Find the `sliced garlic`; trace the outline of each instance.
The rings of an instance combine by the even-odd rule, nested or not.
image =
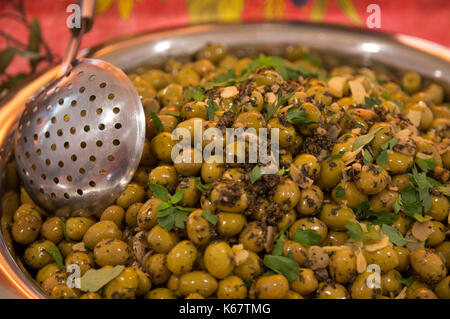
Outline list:
[[[237,244],[239,245],[234,245],[232,246],[232,250],[234,253],[235,254],[234,259],[235,264],[238,266],[244,263],[247,259],[249,255],[249,251],[245,250],[242,244]]]
[[[84,242],[81,242],[77,243],[73,245],[72,246],[72,251],[75,251],[86,252],[87,250],[85,246]]]
[[[362,273],[366,272],[367,268],[367,262],[361,250],[362,249],[358,249],[356,253],[356,269],[358,273]]]
[[[366,95],[367,95],[365,89],[363,85],[360,81],[356,80],[352,80],[354,81],[349,81],[349,84],[352,95],[352,97],[355,102],[356,103],[360,104],[364,104]]]
[[[220,93],[222,98],[229,98],[234,97],[239,94],[239,93],[238,89],[234,86],[230,86],[223,88]]]
[[[342,98],[344,90],[345,85],[347,82],[347,78],[342,76],[334,76],[336,77],[332,77],[328,82],[328,85],[330,89],[330,91],[333,96],[338,98]]]
[[[408,287],[405,286],[400,292],[394,299],[405,299],[406,297],[406,292]]]
[[[415,127],[419,127],[421,121],[422,115],[422,111],[416,110],[411,110],[407,113],[406,118],[408,118]]]
[[[365,244],[364,249],[369,252],[373,252],[379,250],[388,246],[389,244],[389,237],[388,237],[385,235],[383,235],[382,239],[379,241],[373,244],[366,245]]]
[[[421,241],[425,241],[432,234],[433,230],[433,224],[430,220],[425,222],[415,222],[411,229],[411,232],[413,236],[417,239]]]

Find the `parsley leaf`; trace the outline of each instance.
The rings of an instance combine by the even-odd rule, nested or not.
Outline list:
[[[366,108],[371,109],[376,105],[380,105],[381,104],[381,100],[377,98],[375,98],[365,97],[364,100],[365,100],[365,104]]]
[[[160,133],[162,130],[163,129],[161,121],[159,117],[155,112],[151,112],[151,116],[153,120],[155,123],[155,125],[157,129],[157,133]]]
[[[415,160],[415,164],[420,167],[421,170],[426,173],[430,170],[433,170],[435,166],[435,162],[433,157],[432,157],[428,159],[421,158],[416,156]]]
[[[338,185],[335,190],[336,190],[335,195],[336,198],[340,198],[344,197],[346,193],[344,188],[342,186]]]
[[[76,242],[72,240],[69,236],[66,229],[66,220],[64,218],[60,217],[59,218],[62,223],[62,227],[63,233],[65,240],[69,242],[69,243],[73,243]]]
[[[353,151],[354,151],[362,147],[363,147],[371,142],[375,136],[382,128],[379,128],[365,135],[362,135],[356,138],[353,147]]]
[[[218,218],[209,210],[205,210],[202,212],[202,216],[213,225],[216,225],[218,221]]]
[[[373,158],[370,152],[366,148],[363,153],[363,158],[364,164],[372,163],[373,162]]]
[[[202,192],[210,188],[211,186],[211,184],[202,184],[201,179],[201,177],[196,177],[195,182],[195,186],[198,190]]]
[[[276,244],[272,252],[272,255],[279,256],[281,256],[283,253],[284,238],[287,227],[286,227],[282,229],[276,239]]]
[[[390,139],[391,140],[384,142],[386,143],[381,144],[381,148],[382,150],[386,150],[388,149],[392,150],[395,145],[398,141],[400,139],[396,138],[394,138]]]
[[[204,101],[205,97],[204,92],[202,88],[198,86],[189,86],[185,88],[184,92],[184,96],[185,100],[190,101],[192,100],[197,101]]]
[[[215,112],[219,110],[219,107],[215,101],[211,99],[209,99],[207,103],[206,109],[207,109],[208,116],[208,120],[212,121],[214,118],[214,116]]]
[[[158,184],[149,184],[149,187],[155,197],[165,202],[167,202],[169,199],[169,194],[166,188]]]
[[[288,172],[290,172],[290,168],[284,168],[284,167],[280,169],[277,174],[281,176]]]
[[[403,246],[412,241],[405,239],[401,233],[394,227],[386,224],[384,224],[380,227],[385,235],[388,236],[391,242],[398,246]]]
[[[415,278],[413,277],[407,278],[403,278],[396,274],[395,275],[395,276],[399,283],[408,287],[410,287],[415,280]]]
[[[305,110],[301,109],[291,108],[287,111],[287,121],[293,124],[300,124],[307,125],[319,123],[308,119],[308,114]]]
[[[264,265],[276,273],[281,274],[285,276],[289,282],[295,281],[299,274],[299,265],[292,259],[288,257],[283,256],[265,255],[264,258]]]
[[[252,170],[249,177],[250,177],[250,181],[253,185],[258,179],[260,179],[262,175],[261,170],[261,169],[257,164]]]
[[[388,163],[388,155],[386,150],[383,150],[376,158],[376,163],[382,167],[387,167]]]
[[[217,83],[227,82],[228,80],[235,79],[236,77],[235,71],[231,70],[227,72],[228,73],[218,75],[214,78],[214,82]]]
[[[322,236],[315,231],[313,230],[304,230],[298,227],[294,236],[294,241],[295,241],[301,244],[306,247],[319,244]]]
[[[364,232],[360,224],[358,223],[347,221],[346,226],[348,230],[346,233],[349,237],[353,239],[358,241],[367,240],[379,240],[382,238],[378,235],[373,235],[368,232]],[[369,226],[368,229],[369,231]]]
[[[60,269],[63,270],[65,269],[63,256],[62,255],[60,251],[57,246],[54,246],[44,249],[54,260]]]

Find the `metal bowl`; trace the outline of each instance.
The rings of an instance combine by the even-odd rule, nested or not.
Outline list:
[[[201,25],[133,36],[100,45],[90,49],[83,50],[80,55],[106,60],[127,71],[144,64],[160,64],[169,57],[189,56],[210,42],[219,42],[227,46],[237,55],[261,51],[275,52],[290,44],[303,44],[326,55],[331,62],[337,58],[344,59],[346,63],[373,67],[379,65],[395,70],[412,70],[443,85],[448,95],[450,91],[450,50],[432,42],[400,34],[391,35],[326,25],[314,25],[303,23],[258,23],[239,25]],[[55,77],[58,67],[54,66],[29,79],[26,84],[9,93],[2,102],[0,109],[0,198],[9,187],[6,183],[6,166],[12,154],[12,136],[25,106],[25,101],[46,82]],[[9,233],[3,217],[0,233],[0,298],[45,298],[43,292],[25,269],[15,254]]]

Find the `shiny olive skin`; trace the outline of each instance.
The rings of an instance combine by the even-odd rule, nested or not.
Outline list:
[[[143,201],[145,197],[145,191],[143,187],[137,184],[129,184],[118,198],[116,201],[117,205],[121,206],[125,210],[131,206],[132,204]]]
[[[300,199],[300,191],[297,185],[290,179],[286,179],[283,183],[278,185],[275,190],[275,193],[273,199],[275,203],[279,204],[281,209],[285,210],[289,210],[295,207]]]
[[[82,239],[87,231],[91,226],[95,224],[95,219],[91,217],[70,217],[66,222],[66,231],[68,236],[73,240],[77,241]]]
[[[435,292],[438,297],[442,299],[450,299],[450,276],[448,276],[438,283],[434,289]]]
[[[242,299],[246,298],[247,294],[247,288],[243,280],[236,276],[230,276],[220,281],[219,280],[217,291],[217,297],[220,299]]]
[[[352,209],[348,207],[336,205],[329,204],[325,204],[322,208],[319,218],[327,225],[329,229],[337,231],[342,231],[347,229],[345,224],[349,221],[353,221],[357,219]]]
[[[63,228],[63,224],[61,218],[57,217],[51,217],[42,223],[42,225],[40,229],[40,233],[44,238],[53,242],[56,244],[60,243],[64,238]]]
[[[89,254],[84,252],[76,251],[68,255],[65,260],[65,263],[66,269],[69,265],[74,264],[79,266],[81,275],[83,275],[87,271],[92,268],[94,268],[95,265],[93,257]]]
[[[164,187],[171,193],[175,191],[178,181],[178,175],[175,167],[167,165],[160,165],[152,170],[149,175],[149,179],[148,180],[150,184],[156,184],[160,185]]]
[[[155,197],[154,197],[145,202],[144,204],[139,211],[137,215],[137,223],[138,227],[142,230],[149,230],[157,224],[157,219],[158,207],[162,201],[159,199]]]
[[[249,251],[247,259],[241,264],[235,266],[234,270],[234,274],[235,274],[244,280],[252,280],[257,277],[263,273],[264,269],[263,263],[260,257],[253,251]]]
[[[397,252],[393,248],[388,246],[373,252],[364,251],[363,253],[366,260],[368,264],[375,264],[379,265],[382,272],[386,272],[395,268],[399,265],[399,260]]]
[[[192,242],[186,240],[180,242],[174,247],[171,249],[167,255],[166,261],[167,263],[167,268],[173,273],[178,276],[183,274],[192,270],[192,268],[197,256],[197,249]]]
[[[239,238],[239,242],[243,244],[245,249],[258,253],[264,249],[264,239],[265,233],[263,228],[256,222],[251,222],[246,226],[240,234]]]
[[[397,277],[401,278],[402,277],[400,273],[396,270],[391,270],[381,275],[381,286],[383,295],[389,296],[387,295],[391,294],[396,295],[400,292],[401,288],[401,285],[397,278]]]
[[[285,296],[289,289],[289,284],[287,280],[284,276],[280,275],[270,275],[268,276],[263,276],[258,279],[255,284],[255,294],[258,299],[281,299]]]
[[[94,255],[95,263],[100,266],[104,266],[109,265],[113,266],[120,265],[124,265],[128,263],[131,258],[131,249],[126,243],[121,240],[115,239],[103,239],[97,243],[94,248]]]
[[[122,238],[122,233],[121,231],[114,222],[107,220],[103,221],[100,221],[96,223],[89,228],[84,235],[82,239],[87,248],[93,249],[99,241],[106,239],[118,239]]]
[[[447,268],[450,268],[450,241],[445,241],[439,245],[435,248],[437,253],[443,254],[441,255],[445,257],[446,263]]]
[[[203,256],[205,266],[209,273],[215,277],[219,279],[223,279],[230,275],[234,268],[234,264],[233,260],[234,256],[234,253],[228,243],[222,241],[210,244],[206,249]]]
[[[302,215],[313,215],[319,211],[322,205],[323,201],[323,193],[321,189],[316,185],[312,185],[310,188],[302,189],[300,193],[300,198],[296,206],[296,211]]]
[[[218,183],[212,187],[211,198],[212,203],[219,209],[227,212],[231,212],[236,213],[244,211],[248,206],[248,202],[247,195],[240,185],[235,182],[230,181],[225,183]],[[239,198],[232,202],[228,199],[229,189],[234,189],[233,194],[241,194]]]
[[[348,249],[338,250],[333,253],[330,258],[330,263],[329,267],[331,276],[335,281],[339,283],[344,284],[348,283],[356,274],[356,256],[352,250]]]
[[[366,282],[367,281],[369,276],[373,275],[373,273],[371,272],[365,272],[363,273],[358,275],[352,284],[350,290],[350,292],[352,299],[374,299],[381,296],[382,292],[381,288],[369,288],[369,287]]]
[[[174,233],[170,233],[160,226],[157,225],[151,229],[148,233],[147,237],[147,241],[151,249],[157,253],[167,253],[177,244],[178,240],[177,236]]]
[[[293,281],[290,282],[289,285],[292,290],[302,295],[302,296],[306,296],[310,294],[315,291],[318,287],[318,282],[312,270],[308,268],[300,268],[298,277]]]
[[[39,270],[36,276],[36,280],[40,285],[48,278],[57,273],[61,271],[60,267],[55,263],[50,263],[39,269]]]
[[[318,291],[317,295],[317,299],[350,299],[350,296],[347,290],[343,285],[336,283],[332,283],[330,284],[325,282],[321,282],[318,287],[317,290]]]
[[[112,205],[105,209],[102,213],[100,217],[100,221],[109,220],[113,222],[120,228],[122,226],[125,215],[125,209],[120,206],[116,205]]]
[[[192,293],[198,293],[204,297],[208,297],[214,293],[217,290],[218,284],[216,279],[208,273],[203,271],[194,271],[183,274],[180,278],[178,288],[181,295],[186,296]]]
[[[22,215],[19,219],[14,222],[12,228],[11,233],[15,241],[20,244],[24,245],[32,243],[36,239],[39,234],[39,230],[41,226],[42,221],[33,215]]]
[[[357,205],[369,199],[368,198],[367,195],[360,191],[354,182],[346,181],[342,182],[338,183],[336,187],[332,191],[332,197],[335,202],[339,204],[345,204],[352,209],[356,209]],[[339,197],[336,196],[337,190],[342,188],[344,191],[344,195]]]
[[[145,295],[145,299],[176,299],[176,297],[172,291],[170,289],[166,288],[156,288],[150,291]]]
[[[440,281],[445,277],[447,273],[447,269],[444,263],[440,257],[435,253],[428,249],[423,248],[414,251],[410,253],[410,259],[411,265],[414,271],[421,277],[424,282],[436,283]]]
[[[203,216],[203,211],[199,209],[190,213],[187,220],[186,225],[187,234],[190,240],[195,244],[200,246],[204,245],[208,243],[211,237],[212,233],[212,226],[209,221],[206,220]]]
[[[156,285],[162,284],[168,280],[170,276],[170,272],[167,266],[166,258],[167,254],[153,254],[148,258],[144,264],[143,268],[145,269],[146,273],[148,273],[152,283]]]
[[[237,235],[241,232],[244,227],[246,223],[246,219],[244,215],[237,213],[232,213],[222,212],[217,214],[218,221],[217,224],[217,230],[220,235],[228,237],[232,237]]]
[[[54,243],[50,241],[46,240],[37,241],[32,243],[25,249],[24,258],[25,261],[28,266],[35,269],[40,268],[52,262],[54,260],[49,253],[44,249],[50,249],[48,248],[56,247]]]
[[[330,189],[334,187],[341,180],[342,176],[342,171],[345,166],[341,159],[331,159],[327,160],[323,160],[320,164],[320,173],[318,181],[320,188],[326,189]]]
[[[287,240],[286,239],[283,243],[283,256],[287,256],[292,253],[292,257],[295,262],[300,266],[302,266],[307,260],[308,253],[308,249],[301,244],[295,241]]]
[[[143,205],[143,203],[137,202],[139,203],[135,203],[128,207],[128,208],[125,213],[125,222],[127,226],[132,227],[136,227],[137,225],[137,215]]]

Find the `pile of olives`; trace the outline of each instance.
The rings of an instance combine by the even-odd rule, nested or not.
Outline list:
[[[170,58],[160,69],[141,67],[129,75],[141,98],[146,116],[146,138],[142,159],[133,179],[115,203],[98,215],[82,210],[59,212],[52,218],[33,202],[18,180],[14,160],[7,165],[8,191],[3,198],[2,226],[12,237],[17,253],[31,274],[49,297],[94,299],[107,298],[212,298],[361,299],[450,298],[449,181],[450,157],[450,105],[441,86],[423,79],[415,72],[393,73],[343,65],[325,65],[323,59],[302,45],[289,46],[283,56],[237,57],[220,44],[211,44],[201,49],[188,63]],[[170,153],[177,142],[173,137],[173,130],[181,127],[193,133],[195,121],[201,121],[202,128],[279,129],[280,165],[278,173],[260,176],[255,173],[255,163],[226,163],[213,156],[207,161],[174,163]],[[65,266],[78,264],[81,277],[89,271],[125,266],[124,270],[95,292],[68,286]],[[294,271],[268,263],[269,258],[285,263],[295,264]],[[167,191],[169,200],[165,200],[154,192],[155,185]],[[177,213],[175,224],[163,223],[164,216]],[[379,285],[368,285],[368,280],[377,276]],[[378,272],[368,271],[368,265],[374,265]],[[174,203],[171,211],[166,210],[171,199]],[[196,152],[192,142],[191,155]],[[211,140],[204,140],[203,147]]]

